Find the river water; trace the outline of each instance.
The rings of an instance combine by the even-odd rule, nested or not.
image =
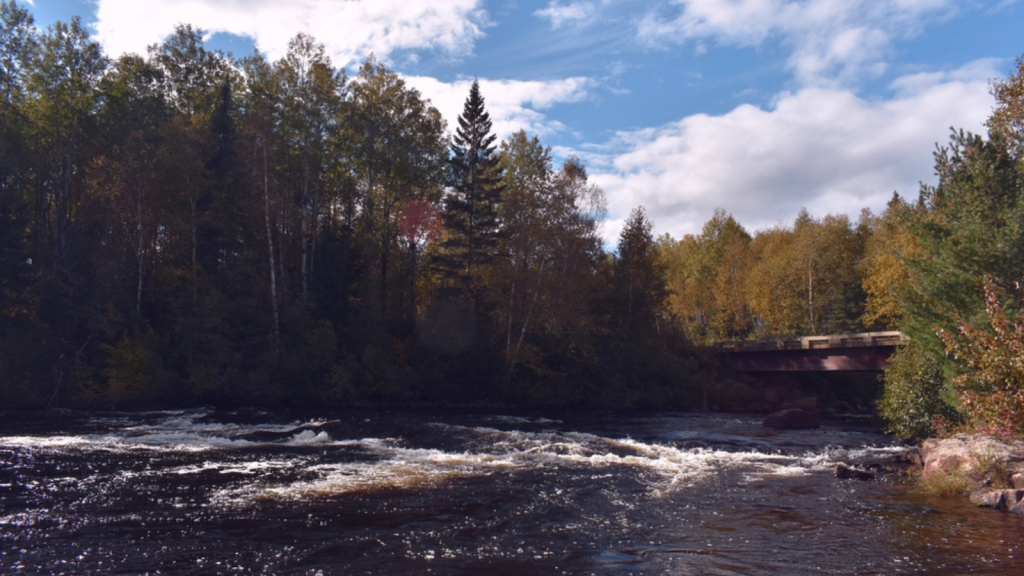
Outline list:
[[[0,424],[0,574],[484,574],[488,576],[531,574],[1024,574],[1024,519],[973,507],[958,500],[926,497],[895,481],[836,480],[834,465],[890,459],[906,451],[859,419],[836,419],[813,431],[769,431],[754,416],[711,414],[663,414],[649,417],[589,416],[554,418],[462,414],[346,413],[321,419],[284,419],[254,412],[187,411],[107,414],[77,421],[5,421]]]

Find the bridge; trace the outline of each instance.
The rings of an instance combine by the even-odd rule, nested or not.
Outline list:
[[[906,341],[902,333],[894,331],[812,336],[798,338],[748,341],[722,342],[713,346],[714,352],[730,360],[737,371],[745,372],[843,371],[883,371],[887,365],[887,361],[897,345]]]

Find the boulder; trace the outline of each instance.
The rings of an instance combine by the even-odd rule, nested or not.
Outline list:
[[[970,495],[970,501],[974,504],[980,507],[989,507],[998,510],[1020,510],[1024,511],[1024,490],[1006,489],[1008,490],[983,490],[975,492]]]
[[[779,411],[768,415],[763,422],[763,427],[782,429],[812,429],[820,427],[820,423],[816,415],[808,411],[793,408]]]
[[[950,438],[925,440],[920,449],[924,478],[936,472],[947,473],[960,468],[970,471],[980,468],[984,468],[998,462],[1008,463],[1019,460],[1024,453],[1024,446],[1020,443],[1008,443],[990,436],[980,435],[958,434]]]
[[[1024,498],[1022,500],[1013,505],[1008,507],[1008,512],[1023,516],[1024,516]]]
[[[837,479],[852,479],[866,481],[875,479],[875,474],[849,467],[843,463],[839,463],[836,468],[835,475]]]
[[[1013,487],[1016,489],[1024,489],[1024,473],[1014,473],[1011,479]]]

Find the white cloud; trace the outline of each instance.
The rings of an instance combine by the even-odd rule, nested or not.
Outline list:
[[[673,18],[652,12],[641,21],[639,28],[640,39],[651,44],[693,41],[700,47],[706,40],[729,46],[756,47],[771,38],[778,38],[792,50],[788,65],[804,85],[842,85],[862,77],[876,77],[885,71],[894,41],[919,34],[927,20],[951,17],[957,9],[955,0],[671,0],[681,8]]]
[[[556,0],[552,0],[546,8],[535,11],[533,15],[550,20],[552,29],[557,29],[568,23],[575,23],[589,19],[593,14],[595,7],[593,3],[584,1],[580,2],[571,2],[568,4],[563,4]]]
[[[285,2],[270,0],[98,0],[96,36],[108,54],[116,56],[126,52],[144,53],[148,45],[160,42],[180,23],[193,25],[212,33],[222,32],[251,37],[261,51],[276,60],[286,53],[288,41],[301,31],[324,43],[336,66],[346,66],[374,53],[385,60],[392,51],[407,49],[432,49],[458,54],[469,52],[487,22],[480,0],[433,0],[429,2],[411,2],[407,0],[296,0]]]
[[[721,116],[695,115],[661,127],[622,133],[612,142],[585,155],[592,167],[593,179],[607,192],[611,217],[605,228],[606,240],[614,244],[623,219],[633,207],[644,204],[659,233],[667,232],[675,236],[697,232],[718,206],[725,209],[751,230],[789,221],[804,206],[813,214],[846,213],[855,218],[864,206],[880,212],[893,191],[915,199],[921,181],[934,181],[932,153],[936,143],[947,143],[951,126],[980,132],[993,104],[987,89],[987,79],[998,76],[995,61],[979,61],[953,72],[903,76],[892,83],[894,98],[883,101],[865,101],[849,91],[811,87],[779,98],[771,110],[744,104]]]
[[[480,89],[485,101],[486,108],[492,119],[494,131],[500,138],[504,138],[521,129],[541,135],[563,130],[564,126],[560,123],[550,119],[541,111],[561,103],[577,102],[587,98],[594,81],[584,77],[575,77],[549,81],[493,80],[479,79]],[[472,83],[472,79],[463,79],[448,84],[431,77],[404,77],[407,83],[421,92],[440,111],[453,131],[458,119]]]

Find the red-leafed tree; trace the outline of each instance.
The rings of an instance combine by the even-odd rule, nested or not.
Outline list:
[[[398,216],[398,224],[401,237],[408,249],[411,266],[410,287],[411,306],[414,314],[416,307],[416,282],[420,256],[425,245],[435,240],[440,236],[443,225],[443,213],[429,201],[414,199],[403,204]]]
[[[953,380],[962,411],[971,425],[980,432],[1007,437],[1024,434],[1024,310],[1013,316],[1008,315],[1001,300],[1002,294],[988,277],[985,284],[985,311],[989,326],[970,326],[958,316],[958,334],[953,334],[941,329],[936,330],[944,342],[947,355],[952,355],[966,366],[967,372]]]

